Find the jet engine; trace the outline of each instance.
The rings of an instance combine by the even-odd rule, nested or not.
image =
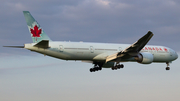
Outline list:
[[[147,52],[141,52],[143,53],[139,53],[137,57],[135,57],[135,59],[138,63],[145,64],[149,64],[153,62],[153,55],[151,53]]]

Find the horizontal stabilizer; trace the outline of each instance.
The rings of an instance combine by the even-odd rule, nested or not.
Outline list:
[[[43,40],[38,43],[34,45],[35,47],[44,48],[49,48],[49,40]]]
[[[5,47],[16,48],[24,48],[24,46],[2,46]]]

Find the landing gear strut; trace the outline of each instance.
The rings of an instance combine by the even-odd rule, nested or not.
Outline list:
[[[116,65],[112,67],[112,70],[116,70],[122,68],[124,68],[124,65],[122,64],[116,63]]]
[[[169,66],[169,62],[166,62],[167,65],[166,70],[170,70],[170,67],[167,66]]]
[[[90,72],[94,72],[97,71],[102,70],[103,63],[95,63],[94,67],[92,68],[90,68]]]

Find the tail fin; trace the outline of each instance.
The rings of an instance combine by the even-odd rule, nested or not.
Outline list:
[[[43,40],[47,40],[51,41],[51,40],[40,26],[38,23],[33,17],[30,13],[29,11],[23,11],[25,19],[26,19],[27,25],[33,41],[33,43],[37,43]]]

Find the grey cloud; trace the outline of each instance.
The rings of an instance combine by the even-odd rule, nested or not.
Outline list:
[[[8,0],[3,3],[7,6],[3,6],[2,2],[1,7],[0,13],[3,15],[0,19],[1,25],[0,29],[1,33],[1,45],[8,44],[19,44],[27,42],[31,42],[31,39],[25,23],[22,12],[24,10],[29,10],[36,19],[41,25],[46,32],[53,40],[80,41],[110,42],[121,43],[132,43],[138,39],[143,35],[147,33],[148,30],[151,30],[155,34],[149,44],[158,44],[167,46],[175,49],[176,50],[180,50],[175,43],[179,44],[178,40],[180,29],[180,16],[179,12],[180,8],[180,3],[176,0],[160,0],[142,1],[144,0],[137,1],[129,0],[131,1],[123,0],[80,0],[76,1],[70,0],[71,1],[60,0],[62,1],[55,0],[49,1],[45,0],[41,1],[28,1],[18,0],[17,2]]]

